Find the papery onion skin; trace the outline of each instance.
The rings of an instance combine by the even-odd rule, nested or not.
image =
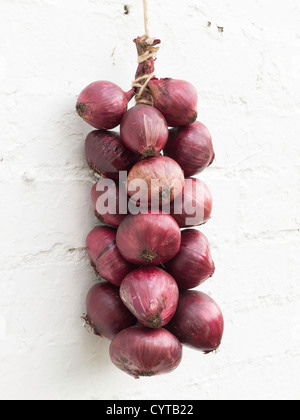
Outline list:
[[[129,171],[135,163],[139,160],[139,156],[133,153],[133,152],[126,148],[117,132],[111,132],[103,130],[94,130],[87,136],[85,144],[85,150],[87,162],[91,169],[103,177],[115,180],[119,180],[119,171]]]
[[[168,330],[178,338],[181,343],[193,348],[201,351],[207,354],[218,349],[222,341],[224,329],[224,320],[222,312],[216,302],[206,294],[198,291],[188,290],[180,293],[178,308],[176,314],[168,325]]]
[[[197,287],[202,284],[211,277],[212,277],[215,271],[215,265],[211,254],[209,241],[205,235],[196,229],[187,229],[182,232],[181,247],[176,257],[166,264],[166,269],[176,281],[180,289],[192,289]]]
[[[122,221],[126,218],[128,214],[119,214],[119,204],[120,190],[118,185],[115,185],[115,189],[110,188],[106,191],[97,191],[98,187],[101,180],[92,186],[91,193],[91,197],[95,212],[96,217],[103,223],[116,228],[120,225]],[[97,201],[104,193],[109,196],[109,200],[112,200],[115,204],[116,214],[110,213],[103,214],[105,213],[99,213],[99,206],[97,206]]]
[[[154,100],[154,106],[162,113],[170,127],[176,127],[183,126],[194,123],[197,119],[198,114],[197,110],[198,98],[197,90],[191,83],[181,80],[177,80],[170,78],[160,79],[160,80],[153,78],[148,85]]]
[[[133,315],[124,305],[119,295],[119,289],[111,284],[104,282],[98,283],[91,288],[87,296],[86,302],[87,312],[85,319],[86,323],[93,329],[95,334],[111,340],[121,331],[135,325],[137,321]]]
[[[165,147],[168,140],[168,126],[162,114],[155,108],[151,106],[143,104],[138,104],[126,112],[121,122],[120,129],[121,138],[127,147],[134,152],[143,156],[144,157],[157,155]]]
[[[128,107],[128,103],[134,95],[134,89],[127,93],[126,93],[117,85],[108,81],[98,81],[91,84],[84,89],[79,96],[76,107],[77,112],[79,116],[96,129],[102,129],[106,130],[115,128],[119,125]]]
[[[150,203],[154,196],[159,203],[160,204],[167,204],[173,201],[178,196],[181,194],[184,186],[184,175],[182,170],[178,164],[171,158],[163,156],[152,157],[146,158],[134,165],[129,173],[127,183],[128,195],[132,198],[136,193],[129,187],[135,180],[144,180],[146,183],[147,190],[141,189],[142,197],[141,204],[145,205]],[[159,184],[155,185],[154,180],[158,180]]]
[[[110,346],[110,357],[115,366],[137,379],[141,377],[147,377],[169,373],[178,367],[182,359],[182,345],[176,337],[164,329],[150,329],[139,326],[134,326],[122,331],[116,335]]]
[[[120,286],[125,276],[136,268],[135,266],[131,264],[122,257],[116,245],[116,230],[112,228],[101,226],[93,229],[89,234],[86,240],[86,248],[92,265],[99,276],[116,286]]]
[[[185,228],[197,226],[204,224],[210,219],[212,213],[213,201],[212,195],[207,185],[202,181],[196,178],[188,178],[185,180],[185,184],[182,196],[182,211],[180,211],[180,214],[176,214],[176,203],[171,204],[171,214],[177,222],[180,228]],[[194,210],[188,212],[189,206],[193,206]]]
[[[158,267],[148,267],[134,270],[126,276],[121,285],[120,294],[122,300],[126,307],[130,310],[140,323],[149,328],[160,328],[168,324],[173,317],[177,308],[179,296],[179,290],[176,282],[173,277]]]
[[[173,258],[179,251],[181,240],[181,233],[178,225],[170,215],[161,213],[159,214],[145,214],[129,215],[120,225],[117,232],[117,246],[122,256],[128,261],[134,264],[142,266],[157,266],[165,263]]]
[[[215,156],[211,134],[205,125],[198,121],[193,124],[178,128],[174,128],[169,131],[169,139],[164,151],[164,155],[168,156],[176,161],[180,165],[184,172],[186,178],[198,174],[202,172],[213,163]]]

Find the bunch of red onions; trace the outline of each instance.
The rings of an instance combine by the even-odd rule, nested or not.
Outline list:
[[[196,227],[208,222],[212,215],[212,196],[208,186],[200,179],[195,177],[211,165],[215,157],[211,135],[206,126],[197,120],[198,95],[194,86],[187,82],[170,78],[160,79],[154,77],[154,59],[153,53],[160,40],[148,40],[145,36],[135,39],[139,56],[139,64],[133,88],[126,93],[115,84],[105,81],[92,83],[80,94],[76,108],[79,115],[95,129],[86,137],[85,152],[88,165],[101,179],[91,187],[91,197],[94,211],[99,223],[87,236],[86,243],[87,254],[98,279],[89,292],[86,301],[86,314],[82,317],[96,335],[111,340],[110,357],[115,366],[135,378],[169,373],[178,367],[182,359],[183,344],[208,354],[218,349],[223,338],[224,320],[220,308],[212,298],[196,289],[215,274],[215,266],[208,238]],[[136,96],[136,105],[129,109],[128,104]],[[120,131],[110,131],[118,126]]]

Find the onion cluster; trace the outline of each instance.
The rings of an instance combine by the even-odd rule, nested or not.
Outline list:
[[[110,357],[115,366],[135,378],[169,373],[180,365],[184,344],[206,354],[215,351],[220,345],[223,337],[224,323],[222,312],[214,300],[196,288],[213,276],[215,268],[208,238],[197,228],[210,220],[212,213],[212,195],[207,185],[200,179],[195,177],[211,165],[215,157],[211,135],[206,126],[197,120],[198,95],[194,86],[185,81],[152,77],[145,89],[139,83],[127,93],[113,83],[102,81],[91,84],[80,94],[76,108],[79,115],[95,129],[86,137],[85,152],[88,165],[101,179],[91,187],[91,200],[96,216],[101,223],[90,232],[86,240],[87,254],[98,278],[88,294],[86,301],[86,314],[82,317],[95,334],[110,340]],[[148,54],[149,58],[141,61],[136,76],[138,81],[155,70],[153,54]],[[146,57],[150,42],[144,36],[136,39],[139,56]],[[129,108],[128,104],[135,94],[137,104]],[[159,40],[153,40],[153,46],[159,44]]]

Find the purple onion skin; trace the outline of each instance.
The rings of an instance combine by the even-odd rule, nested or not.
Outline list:
[[[197,287],[202,284],[211,277],[212,277],[215,271],[215,266],[211,254],[209,242],[206,236],[202,233],[194,229],[187,229],[182,232],[181,248],[175,258],[166,264],[166,269],[176,281],[180,289],[192,289]]]
[[[168,214],[147,214],[129,215],[120,225],[117,232],[117,246],[123,258],[133,264],[141,266],[158,266],[171,260],[179,252],[181,241],[181,232],[179,227],[173,218]]]
[[[85,150],[87,162],[91,169],[103,177],[115,180],[119,180],[119,171],[129,171],[139,159],[139,156],[135,154],[126,148],[118,134],[115,132],[110,132],[102,130],[94,130],[87,136],[85,144]]]
[[[143,377],[147,377],[169,373],[176,369],[179,365],[182,359],[182,345],[176,337],[164,329],[150,329],[139,326],[134,326],[122,331],[115,337],[110,346],[110,356],[113,363],[120,369],[136,379]]]
[[[121,138],[127,147],[134,152],[143,156],[144,157],[156,155],[161,152],[166,145],[168,140],[168,126],[164,117],[157,109],[151,106],[142,104],[138,104],[126,112],[121,123],[120,130]]]
[[[166,120],[169,127],[176,127],[183,126],[194,123],[197,119],[198,114],[197,110],[198,96],[197,91],[193,85],[188,82],[169,78],[163,79],[152,79],[148,85],[154,100],[154,106],[162,113]]]
[[[184,185],[184,175],[180,166],[171,158],[163,156],[152,157],[146,158],[134,165],[129,173],[127,182],[128,194],[131,198],[136,192],[130,190],[130,183],[138,178],[146,181],[147,186],[147,190],[143,192],[144,200],[141,200],[141,204],[144,205],[151,203],[151,199],[155,196],[159,204],[167,204],[173,201],[180,193],[181,195]],[[159,181],[158,185],[153,184],[153,180]]]
[[[213,202],[212,195],[207,185],[202,181],[196,178],[186,178],[193,181],[191,185],[185,181],[185,186],[183,191],[182,200],[182,212],[179,214],[175,214],[175,206],[171,203],[171,214],[181,228],[186,228],[198,226],[205,224],[210,218],[212,213]],[[185,209],[185,203],[187,203],[191,206],[192,205],[195,210],[192,214],[188,214],[188,213]],[[198,185],[200,194],[197,192],[196,185]],[[192,218],[194,218],[194,221],[190,222],[187,221]]]
[[[164,155],[168,156],[176,161],[180,165],[184,172],[186,178],[198,174],[202,172],[213,163],[215,156],[211,135],[208,129],[200,122],[194,122],[196,123],[182,127],[174,128],[169,131],[169,139],[166,147],[164,150]]]
[[[93,329],[95,334],[111,340],[121,331],[135,325],[137,321],[130,311],[125,306],[120,298],[118,288],[108,283],[104,282],[103,283],[99,283],[92,287],[88,294],[86,301],[87,311],[86,321],[91,328]]]
[[[127,110],[129,101],[131,100],[134,94],[133,90],[127,93],[123,92],[121,88],[115,84],[107,81],[98,81],[91,84],[84,89],[79,96],[76,107],[77,112],[81,118],[82,118],[90,125],[97,129],[105,130],[112,129],[118,126]]]
[[[126,275],[137,268],[124,259],[121,255],[116,244],[116,230],[108,227],[97,227],[89,233],[86,242],[86,247],[92,265],[99,276],[114,285],[119,287]]]
[[[103,223],[113,227],[118,228],[121,223],[127,216],[127,214],[119,214],[119,188],[116,184],[116,191],[115,189],[116,195],[113,190],[109,188],[107,192],[105,192],[106,196],[108,193],[110,199],[116,203],[116,214],[99,214],[97,207],[97,202],[104,192],[97,191],[98,182],[91,188],[91,197],[95,212],[96,217]]]
[[[204,293],[197,291],[188,290],[180,293],[178,308],[176,314],[168,325],[168,330],[178,338],[181,343],[193,348],[201,351],[207,354],[218,349],[222,340],[224,329],[224,319],[221,310],[214,300]]]
[[[121,298],[126,307],[129,309],[142,325],[149,328],[160,328],[168,324],[175,314],[177,308],[179,296],[179,290],[176,281],[168,273],[157,267],[149,267],[136,270],[127,275],[121,284],[120,293]]]

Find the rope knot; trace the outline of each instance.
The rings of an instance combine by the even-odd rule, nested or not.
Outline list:
[[[134,40],[136,44],[138,52],[138,62],[139,66],[136,74],[136,78],[132,85],[136,90],[136,103],[142,103],[147,104],[153,106],[154,101],[148,85],[150,81],[155,75],[155,69],[154,64],[159,47],[155,47],[160,43],[160,40],[154,38],[150,38],[147,34]]]

